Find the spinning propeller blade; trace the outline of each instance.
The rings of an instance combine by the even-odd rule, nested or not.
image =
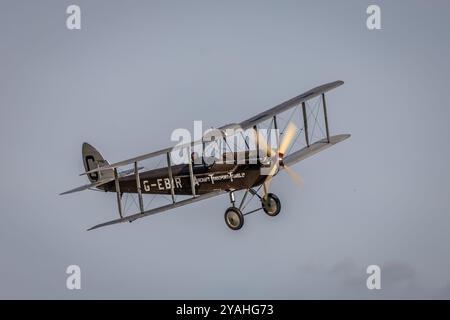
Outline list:
[[[284,134],[283,133],[283,138],[280,145],[278,153],[284,155],[291,144],[295,136],[297,130],[296,126],[292,123],[289,123],[289,124]]]
[[[283,163],[283,157],[286,152],[289,148],[293,141],[296,135],[297,128],[293,123],[289,123],[288,126],[283,135],[283,137],[277,152],[276,152],[268,145],[267,141],[262,134],[258,131],[258,141],[259,145],[264,151],[267,155],[272,157],[272,166],[267,177],[264,182],[265,192],[268,193],[269,187],[273,177],[277,172],[279,168],[286,169],[286,171],[291,178],[299,187],[303,187],[304,183],[300,175],[290,168]]]
[[[301,188],[305,187],[304,186],[304,182],[300,175],[291,168],[286,165],[284,165],[284,168],[293,181]]]

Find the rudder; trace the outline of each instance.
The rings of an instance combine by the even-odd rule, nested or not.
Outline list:
[[[91,145],[85,142],[82,146],[82,154],[83,162],[86,172],[103,166],[109,165],[108,161],[104,159],[100,153]],[[106,170],[99,172],[94,172],[87,175],[91,183],[93,183],[103,179],[115,177],[112,170]]]

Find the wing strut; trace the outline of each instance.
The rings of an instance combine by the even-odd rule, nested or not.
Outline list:
[[[167,159],[168,171],[169,179],[170,183],[171,193],[172,202],[175,203],[174,185],[173,177],[172,172],[171,161],[170,152],[167,152]]]
[[[302,102],[302,107],[303,117],[304,127],[305,139],[307,147],[311,146],[310,145],[308,131],[308,124],[307,119],[306,106],[305,102]]]
[[[134,167],[136,183],[138,196],[138,199],[140,211],[142,214],[144,211],[144,209],[143,200],[141,187],[140,178],[138,170],[138,165],[137,161],[135,162],[134,163]]]
[[[276,135],[276,145],[278,149],[279,143],[279,138],[280,140],[278,126],[277,122],[277,118],[275,114],[273,117],[273,128],[275,129]]]
[[[254,125],[253,128],[253,130],[255,134],[256,140],[256,145],[257,157],[258,163],[260,158],[261,158],[260,154],[259,145],[259,137],[257,125]]]
[[[193,198],[194,197],[196,196],[195,191],[195,183],[194,179],[192,163],[191,148],[189,148],[189,167],[189,171],[191,186]]]
[[[118,208],[120,218],[123,218],[122,213],[121,195],[120,190],[120,186],[118,177],[117,168],[114,168],[114,172],[115,186],[117,198]]]
[[[323,105],[324,117],[326,130],[327,142],[330,143],[329,127],[328,124],[327,111],[326,106],[325,93],[322,93],[322,99]]]

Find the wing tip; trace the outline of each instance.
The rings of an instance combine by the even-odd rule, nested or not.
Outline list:
[[[89,231],[94,230],[99,228],[108,226],[120,223],[127,222],[133,222],[128,218],[130,217],[125,217],[118,219],[109,221],[102,223],[96,225],[87,229],[86,231]]]
[[[340,86],[344,84],[345,82],[342,80],[338,80],[334,81],[324,85],[325,86],[329,86],[332,87],[328,90],[331,90]]]
[[[338,136],[343,137],[340,139],[345,140],[351,137],[351,134],[342,134]]]

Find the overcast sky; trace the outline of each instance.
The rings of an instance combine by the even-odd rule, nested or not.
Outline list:
[[[222,298],[450,298],[450,249],[449,150],[450,2],[441,1],[341,1],[54,1],[3,1],[0,12],[0,137],[2,177],[0,184],[0,298],[201,298],[205,299]],[[195,119],[213,127],[243,120],[315,86],[340,79],[346,83],[327,96],[331,134],[350,133],[353,137],[295,166],[306,182],[302,191],[283,173],[274,180],[271,190],[281,198],[283,209],[275,219],[262,214],[247,215],[244,227],[238,233],[227,229],[222,215],[229,204],[226,195],[128,224],[87,232],[86,228],[117,217],[115,194],[85,192],[62,197],[58,193],[88,182],[78,175],[83,169],[80,146],[87,140],[112,162],[172,145],[169,137],[174,128],[192,128]],[[374,2],[381,6],[382,30],[369,31],[366,26],[366,7]],[[366,289],[366,267],[372,264],[382,267],[382,290]],[[82,290],[66,290],[66,267],[73,264],[81,266]],[[72,3],[81,6],[81,30],[66,29],[66,7]]]

